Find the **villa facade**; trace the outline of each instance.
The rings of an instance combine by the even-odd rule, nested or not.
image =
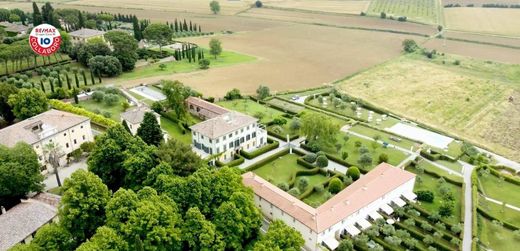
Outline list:
[[[4,145],[8,147],[12,147],[19,142],[24,142],[32,146],[38,157],[39,162],[42,166],[42,172],[47,173],[47,156],[44,149],[50,143],[57,145],[62,155],[60,159],[60,165],[65,164],[67,155],[79,148],[82,143],[93,141],[92,128],[91,130],[90,118],[52,109],[50,110],[7,127],[0,130],[0,144]]]
[[[147,107],[145,106],[140,106],[129,110],[125,112],[120,115],[121,118],[121,122],[126,121],[132,135],[136,135],[138,129],[143,121],[145,113],[148,112],[152,112],[155,116],[159,125],[161,124],[160,117],[160,115],[156,113]]]
[[[261,211],[267,220],[281,220],[301,233],[305,241],[305,250],[323,250],[323,246],[333,250],[338,246],[342,236],[347,235],[354,236],[371,226],[370,222],[382,217],[380,213],[389,215],[393,213],[392,207],[403,207],[407,201],[414,201],[416,197],[412,190],[416,179],[414,174],[385,163],[382,163],[317,208],[313,208],[272,184],[252,172],[242,174],[244,184],[253,189],[255,203]]]

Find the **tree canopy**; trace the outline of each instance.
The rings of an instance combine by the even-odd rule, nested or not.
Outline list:
[[[8,104],[8,100],[10,95],[18,93],[18,88],[10,84],[6,83],[0,83],[0,116],[9,124],[13,122],[15,118],[15,116],[12,111],[12,107]]]
[[[210,54],[214,56],[215,60],[222,52],[222,46],[221,41],[215,38],[212,38],[209,43],[210,50]]]
[[[169,26],[165,24],[155,23],[154,23],[147,26],[143,34],[145,39],[159,46],[161,53],[162,51],[162,46],[166,45],[170,43],[171,43],[173,32]]]
[[[322,114],[312,113],[305,113],[301,118],[302,125],[300,130],[307,138],[311,142],[316,142],[322,146],[329,146],[333,145],[336,141],[336,136],[339,130],[339,125],[333,121],[330,120],[330,118]]]
[[[18,93],[10,95],[8,99],[8,104],[12,107],[12,111],[15,116],[19,119],[26,119],[32,117],[41,113],[48,110],[49,106],[47,97],[41,90],[32,88],[28,89],[22,88]]]
[[[185,99],[192,95],[194,93],[190,87],[184,86],[181,82],[177,81],[170,81],[162,80],[161,85],[163,86],[162,90],[166,97],[167,106],[175,112],[175,116],[180,120],[184,119],[186,115],[186,108],[184,103]]]
[[[122,66],[123,71],[129,71],[133,69],[138,58],[137,51],[138,47],[138,43],[136,39],[131,35],[123,31],[108,31],[104,36],[107,41],[109,41],[113,48],[112,55],[117,58],[120,62]]]
[[[276,220],[270,223],[268,231],[255,243],[253,250],[256,251],[272,250],[297,251],[301,250],[305,242],[300,233],[296,230],[286,225],[282,220]]]
[[[214,13],[212,14],[218,14],[220,11],[220,5],[218,1],[212,0],[214,1],[211,1],[209,5],[210,6],[210,10]]]
[[[161,128],[154,113],[150,112],[146,112],[144,115],[143,121],[137,131],[137,136],[139,136],[143,141],[149,145],[153,145],[158,146],[163,140],[163,133]]]
[[[167,142],[163,144],[158,147],[155,153],[159,160],[166,164],[170,166],[173,174],[180,176],[188,176],[204,166],[204,164],[201,158],[191,150],[191,146],[172,138]]]

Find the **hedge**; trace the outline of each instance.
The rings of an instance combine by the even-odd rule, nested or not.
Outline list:
[[[235,159],[227,163],[224,163],[218,160],[215,162],[217,167],[224,167],[222,166],[234,167],[239,165],[243,163],[244,163],[245,160],[244,157],[243,157],[238,154],[236,154],[235,157]]]
[[[267,129],[267,134],[271,136],[275,137],[281,140],[287,140],[287,137],[283,135],[281,135],[269,129]],[[290,142],[291,141],[295,140],[299,138],[299,135],[290,135],[289,138]]]
[[[67,103],[65,103],[59,100],[51,99],[49,102],[52,108],[63,111],[72,113],[77,115],[84,116],[90,118],[91,121],[99,125],[109,127],[115,126],[119,124],[119,123],[113,120],[106,118],[101,115],[88,111],[80,107],[77,107],[71,104]]]
[[[495,217],[483,209],[479,206],[477,206],[477,212],[481,214],[484,217],[492,221],[495,220],[500,222],[504,225],[503,226],[513,231],[518,230],[520,229],[520,227],[514,225],[508,222]]]
[[[267,152],[275,149],[279,147],[279,143],[278,141],[274,141],[270,139],[267,139],[268,144],[256,150],[251,152],[247,152],[243,150],[240,151],[240,155],[247,159],[252,159],[257,157]]]
[[[373,237],[375,238],[370,238],[373,240],[383,247],[385,251],[386,250],[394,251],[398,251],[402,250],[402,249],[395,247],[387,243],[382,239],[379,237]],[[416,249],[421,251],[425,250],[427,249],[418,248]]]
[[[436,227],[435,224],[433,224],[426,219],[422,219],[419,217],[415,216],[405,215],[405,218],[412,218],[415,222],[415,226],[421,229],[425,232],[429,233],[433,233],[436,231],[442,232],[443,235],[442,238],[448,241],[449,241],[454,238],[460,239],[460,238],[456,236],[452,231],[451,233],[451,229],[447,228],[445,229],[447,230],[442,230]],[[431,225],[432,225],[432,230],[433,232],[427,230],[421,227],[423,223],[427,223]]]
[[[420,212],[422,215],[426,215],[426,218],[432,214],[427,211],[427,210],[421,207],[414,203],[408,204],[410,205],[416,210]],[[445,225],[447,229],[451,229],[452,226],[453,228],[453,225],[445,221],[441,218],[439,221]]]
[[[355,165],[348,162],[342,159],[330,154],[325,152],[325,156],[330,160],[340,164],[341,165],[348,167],[355,166]],[[301,144],[300,146],[301,148],[306,150],[312,152],[310,148],[307,144]],[[358,167],[361,173],[364,174],[368,173],[370,170],[365,169],[361,167]]]
[[[259,161],[255,163],[244,169],[244,172],[252,171],[276,159],[289,153],[289,149],[285,149],[285,150],[279,152],[269,157]]]
[[[395,225],[396,225],[400,228],[405,230],[410,233],[411,236],[421,241],[425,238],[425,235],[413,229],[409,228],[404,224],[400,222],[396,222]],[[449,247],[439,242],[435,242],[431,244],[436,247],[440,250],[449,251],[457,250],[457,249]]]
[[[505,175],[499,172],[492,167],[488,167],[488,168],[493,175],[497,177],[504,177],[504,180],[508,182],[512,183],[516,185],[520,185],[520,179],[516,178],[511,176]]]
[[[299,113],[291,111],[288,110],[273,104],[268,103],[263,100],[260,100],[255,97],[251,96],[249,96],[250,99],[256,102],[258,102],[269,107],[279,111],[293,115],[297,115]]]

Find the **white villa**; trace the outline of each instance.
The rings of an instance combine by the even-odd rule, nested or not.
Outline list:
[[[129,110],[121,114],[121,122],[126,121],[127,124],[132,134],[132,135],[136,135],[138,129],[143,121],[145,113],[147,112],[151,112],[156,116],[158,124],[160,125],[160,115],[152,111],[152,110],[145,106],[140,106]]]
[[[217,160],[224,161],[232,160],[235,154],[241,150],[250,151],[267,144],[267,131],[261,128],[256,118],[234,111],[229,111],[216,105],[206,102],[205,106],[207,113],[201,118],[209,118],[208,120],[201,122],[190,127],[192,131],[192,149],[203,158],[205,158],[211,155],[220,154]],[[197,108],[188,107],[189,110],[197,111]],[[215,111],[222,112],[220,115],[215,113]],[[202,110],[198,110],[200,113]]]
[[[65,164],[67,155],[79,148],[82,143],[86,142],[93,141],[93,137],[89,118],[62,111],[52,109],[50,110],[7,127],[0,130],[0,144],[4,145],[8,147],[12,147],[19,142],[25,142],[32,146],[38,156],[39,161],[42,166],[42,173],[47,172],[47,158],[43,148],[49,143],[53,143],[59,146],[59,149],[63,154],[59,161],[61,165]]]
[[[386,163],[382,163],[333,197],[317,208],[313,208],[260,177],[252,172],[248,172],[242,175],[244,184],[252,188],[255,194],[254,199],[255,203],[260,209],[266,219],[271,220],[279,219],[300,232],[305,240],[305,250],[323,250],[324,246],[332,250],[336,249],[343,235],[354,236],[371,226],[370,222],[383,217],[377,212],[383,212],[389,215],[393,213],[392,206],[402,207],[406,204],[405,200],[414,201],[416,196],[413,192],[416,175]]]

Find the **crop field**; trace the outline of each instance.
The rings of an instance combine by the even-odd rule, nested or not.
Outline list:
[[[269,1],[264,1],[264,6],[271,7],[285,8],[299,10],[326,12],[337,13],[358,14],[363,11],[367,11],[366,10],[371,1],[365,0],[275,0]]]
[[[461,6],[465,6],[469,4],[473,4],[476,6],[480,6],[483,4],[487,4],[491,3],[498,4],[518,4],[518,0],[492,0],[494,1],[486,0],[442,0],[443,7],[444,6],[448,4],[460,4]]]
[[[396,18],[400,16],[406,16],[408,19],[424,23],[433,24],[439,24],[441,17],[441,8],[438,0],[372,0],[368,10],[370,14],[378,15],[382,12],[384,12],[388,15],[393,16]]]
[[[520,146],[520,103],[518,99],[520,95],[520,86],[518,86],[520,66],[486,62],[459,57],[455,58],[451,56],[438,56],[434,61],[428,61],[419,55],[410,55],[401,57],[354,76],[340,83],[340,88],[351,95],[362,98],[378,106],[387,108],[410,119],[418,121],[461,136],[515,159],[520,159],[520,154],[517,150]],[[455,65],[455,60],[459,60],[460,65]]]
[[[120,7],[129,9],[146,10],[161,10],[181,12],[189,12],[205,14],[210,14],[211,12],[209,6],[210,0],[178,0],[174,1],[158,0],[149,0],[145,1],[135,0],[113,0],[109,1],[103,0],[81,0],[77,1],[72,1],[65,4],[92,6],[115,7]],[[221,10],[221,14],[230,15],[248,8],[252,2],[249,1],[220,1]]]
[[[447,8],[444,10],[446,21],[446,26],[448,29],[473,32],[478,33],[485,33],[520,37],[520,9],[488,8]]]

